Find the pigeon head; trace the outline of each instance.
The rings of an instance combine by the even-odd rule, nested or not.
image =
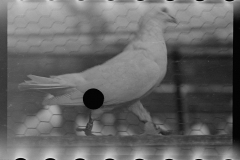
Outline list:
[[[170,14],[169,13],[168,9],[166,8],[162,8],[160,9],[153,9],[150,11],[146,13],[145,18],[147,19],[151,19],[158,22],[169,23],[177,23],[176,19]]]
[[[175,23],[177,23],[177,20],[169,13],[167,8],[162,8],[160,12],[157,14],[160,14],[161,18],[166,22]]]

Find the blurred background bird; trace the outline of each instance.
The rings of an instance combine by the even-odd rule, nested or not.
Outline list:
[[[103,113],[119,107],[125,108],[126,107],[136,115],[138,116],[141,121],[145,123],[145,130],[144,134],[167,134],[170,132],[156,126],[153,122],[149,112],[145,109],[140,101],[141,99],[149,94],[158,86],[165,76],[167,69],[167,51],[165,41],[163,35],[164,30],[168,22],[172,23],[176,23],[176,20],[170,15],[166,9],[160,9],[158,10],[151,10],[141,17],[139,24],[139,30],[136,36],[123,51],[123,52],[102,64],[93,67],[79,73],[67,74],[56,76],[50,76],[50,78],[31,75],[27,76],[32,80],[25,81],[24,83],[19,84],[19,90],[39,90],[54,95],[54,97],[44,100],[42,105],[65,105],[84,106],[83,96],[86,91],[93,88],[97,89],[103,93],[104,97],[104,101],[102,107],[95,110],[91,110],[89,117],[89,122],[84,130],[86,135],[93,135],[91,131],[94,119],[95,120]],[[77,130],[82,131],[82,129],[77,128]]]

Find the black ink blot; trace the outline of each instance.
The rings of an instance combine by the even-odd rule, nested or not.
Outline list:
[[[95,89],[93,88],[88,90],[84,93],[83,98],[83,102],[86,107],[90,109],[96,109],[100,108],[103,104],[104,100],[104,96],[102,92],[97,89]]]

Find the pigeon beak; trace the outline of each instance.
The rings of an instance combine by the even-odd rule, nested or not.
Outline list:
[[[177,24],[177,21],[173,16],[169,15],[170,18],[168,22],[175,23]]]

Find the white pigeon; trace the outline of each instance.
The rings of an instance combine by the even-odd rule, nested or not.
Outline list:
[[[143,16],[141,18],[139,22],[139,30],[136,36],[123,51],[123,52],[102,64],[98,65],[79,73],[67,74],[56,76],[50,76],[50,78],[28,75],[31,80],[19,84],[19,89],[22,90],[30,89],[39,90],[51,93],[51,91],[55,91],[55,97],[43,100],[43,105],[67,105],[84,106],[83,100],[83,96],[86,91],[93,88],[97,89],[103,93],[104,97],[103,107],[91,111],[89,123],[87,125],[87,129],[91,130],[93,120],[97,119],[99,117],[94,117],[95,113],[103,113],[111,110],[117,107],[126,107],[136,115],[138,116],[141,121],[145,122],[145,134],[164,134],[164,130],[154,124],[148,111],[143,106],[140,100],[152,92],[158,86],[165,76],[167,68],[167,51],[165,41],[163,35],[163,31],[168,21],[169,22],[177,23],[173,17],[169,15],[166,9],[160,9],[158,10],[152,10],[148,12]],[[93,135],[88,130],[87,135]]]

